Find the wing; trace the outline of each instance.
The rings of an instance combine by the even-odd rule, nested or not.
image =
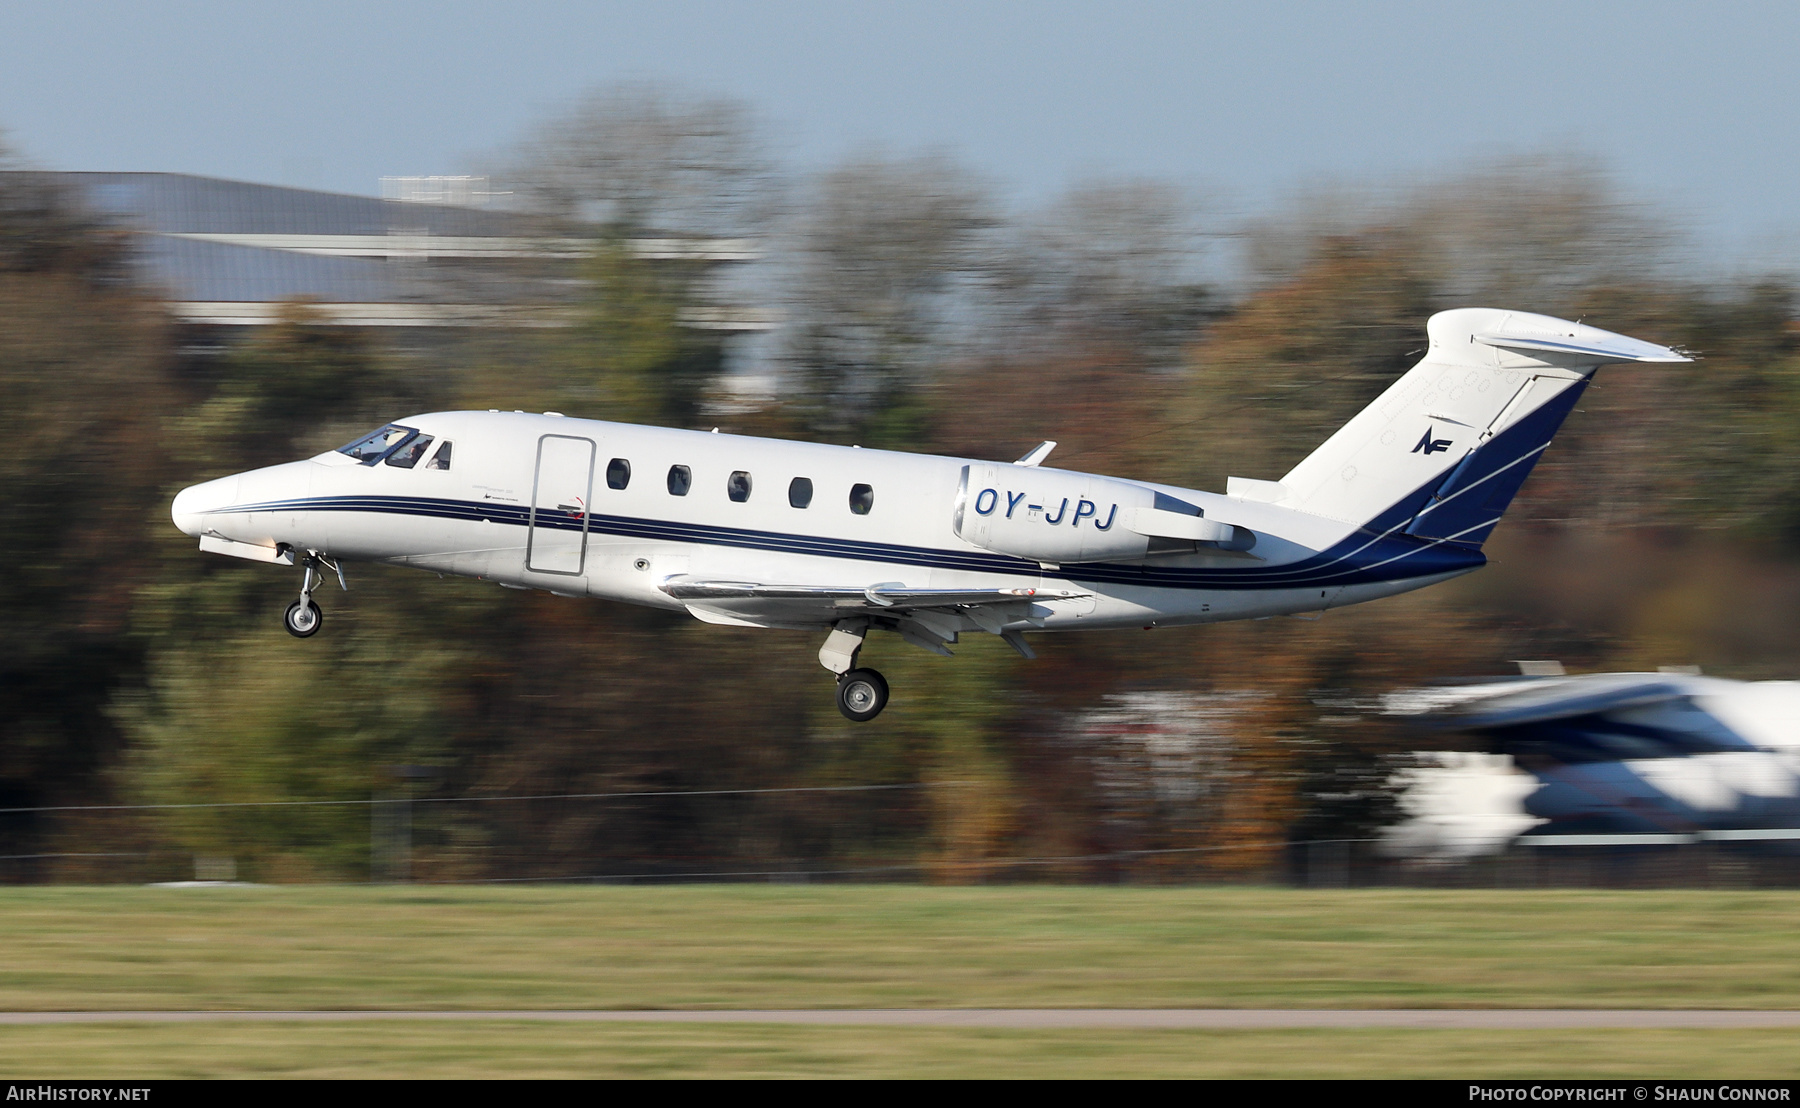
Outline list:
[[[1707,690],[1675,675],[1621,673],[1510,681],[1490,691],[1476,685],[1464,696],[1422,708],[1414,714],[1425,726],[1476,733],[1494,752],[1533,755],[1567,763],[1678,756],[1690,754],[1754,751],[1757,747],[1693,699]]]
[[[846,620],[866,620],[869,626],[895,631],[914,644],[944,655],[962,631],[982,631],[1002,636],[1014,649],[1031,656],[1018,632],[1041,625],[1051,612],[1044,603],[1086,597],[1082,592],[1028,588],[984,589],[947,589],[917,588],[889,582],[860,587],[761,583],[711,580],[683,576],[668,579],[659,586],[666,594],[684,603],[695,617],[709,622],[768,627],[808,628],[830,626]]]

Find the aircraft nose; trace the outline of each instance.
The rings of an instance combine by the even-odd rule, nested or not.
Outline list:
[[[236,475],[190,486],[178,493],[171,504],[171,517],[176,526],[187,535],[199,537],[205,526],[204,518],[206,513],[231,504],[236,500],[238,478]]]

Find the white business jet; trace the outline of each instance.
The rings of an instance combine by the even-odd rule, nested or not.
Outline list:
[[[1026,631],[1169,626],[1318,611],[1422,588],[1483,566],[1481,546],[1600,364],[1689,361],[1677,351],[1549,316],[1465,308],[1432,316],[1426,357],[1279,481],[1231,478],[1222,494],[1044,467],[1054,441],[1009,464],[498,411],[429,413],[393,423],[336,451],[191,486],[173,500],[172,519],[206,551],[302,568],[301,595],[285,612],[287,631],[307,638],[322,626],[312,589],[346,561],[373,561],[495,581],[503,585],[686,611],[711,624],[826,631],[819,659],[837,678],[837,705],[850,720],[872,720],[889,700],[885,679],[856,662],[867,633],[877,629],[944,656],[963,633],[992,633],[1029,659]]]

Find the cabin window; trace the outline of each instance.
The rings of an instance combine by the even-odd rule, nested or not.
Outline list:
[[[620,458],[613,458],[609,463],[606,470],[606,478],[608,486],[615,490],[623,490],[628,486],[631,473],[631,467],[628,460]]]
[[[338,452],[349,456],[366,465],[374,465],[390,452],[416,434],[416,430],[398,425],[390,425],[339,448]]]
[[[414,468],[426,455],[433,441],[433,436],[421,435],[404,441],[402,445],[392,451],[386,459],[386,464],[393,467],[409,469]]]
[[[435,454],[427,464],[425,468],[429,470],[438,470],[447,471],[451,468],[452,443],[447,440],[441,443]]]
[[[788,498],[791,506],[798,509],[804,509],[809,507],[813,494],[813,486],[811,480],[805,477],[795,477],[790,483]]]
[[[873,491],[871,485],[859,483],[852,486],[849,497],[849,505],[852,512],[858,515],[866,515],[870,513],[873,503]]]
[[[691,471],[689,467],[684,465],[672,465],[668,471],[667,480],[667,487],[670,494],[676,496],[686,496],[691,488]]]
[[[727,484],[728,497],[734,502],[746,502],[750,497],[752,485],[751,475],[744,471],[734,471],[728,479]]]

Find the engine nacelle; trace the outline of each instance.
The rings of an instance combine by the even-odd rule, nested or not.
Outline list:
[[[1204,519],[1202,509],[1135,483],[1059,470],[995,463],[965,465],[956,501],[954,528],[960,538],[989,550],[1049,564],[1136,560],[1161,551],[1194,550],[1201,543],[1244,550],[1253,539],[1247,531]]]

